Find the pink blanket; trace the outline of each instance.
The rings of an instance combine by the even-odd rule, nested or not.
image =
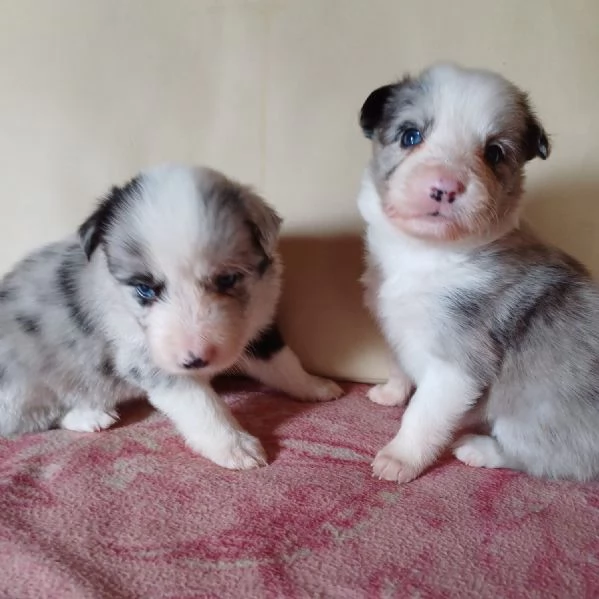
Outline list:
[[[301,404],[242,380],[220,385],[243,425],[264,441],[272,464],[260,470],[239,473],[227,471],[191,454],[167,421],[140,402],[123,410],[123,425],[103,433],[81,434],[57,431],[0,441],[0,597],[41,599],[130,598],[274,598],[507,597],[599,597],[599,484],[547,483],[512,472],[476,470],[449,460],[406,487],[372,479],[369,465],[375,452],[397,431],[401,410],[373,405],[364,398],[366,385],[346,385],[348,396],[326,405]]]

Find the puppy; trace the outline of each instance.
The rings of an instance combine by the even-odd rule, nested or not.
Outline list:
[[[520,221],[524,164],[535,158],[548,159],[551,145],[525,94],[498,74],[443,63],[372,92],[361,109],[360,122],[365,136],[372,140],[373,152],[359,195],[359,207],[367,225],[367,268],[364,280],[367,298],[393,351],[394,363],[388,383],[371,388],[370,399],[382,405],[404,405],[412,395],[397,435],[377,455],[372,465],[375,477],[405,483],[420,475],[449,446],[459,428],[478,421],[480,433],[461,436],[452,447],[457,459],[472,466],[521,470],[537,476],[586,480],[599,476],[599,290],[583,266],[564,253],[539,241]]]
[[[115,405],[124,399],[146,393],[151,404],[170,418],[192,450],[226,468],[248,469],[267,463],[259,441],[244,431],[210,385],[213,376],[233,368],[303,400],[331,400],[342,392],[335,383],[307,374],[283,340],[273,320],[280,291],[282,265],[276,249],[281,219],[260,197],[247,188],[210,169],[167,164],[142,173],[122,187],[114,187],[73,237],[46,247],[24,259],[0,284],[0,434],[4,436],[59,427],[75,431],[94,431],[107,428],[117,420]]]

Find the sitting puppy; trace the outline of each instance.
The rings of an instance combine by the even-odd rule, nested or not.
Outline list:
[[[379,452],[373,463],[374,476],[403,483],[414,479],[432,464],[467,420],[478,420],[481,434],[461,436],[453,446],[456,457],[470,466],[517,469],[542,477],[588,480],[599,476],[599,290],[583,267],[568,255],[545,245],[519,224],[524,164],[536,157],[546,159],[551,152],[548,140],[524,93],[495,73],[439,64],[414,77],[372,91],[361,109],[361,128],[373,144],[373,157],[365,173],[358,203],[367,225],[368,265],[364,280],[368,304],[373,308],[396,359],[388,383],[371,388],[370,399],[383,405],[403,405],[416,387],[396,437]]]
[[[0,284],[0,435],[8,435],[58,426],[73,431],[94,431],[107,428],[117,420],[114,406],[119,400],[145,393],[151,403],[171,419],[192,449],[225,468],[247,469],[267,463],[259,441],[245,432],[210,386],[210,378],[232,367],[300,399],[332,400],[342,392],[335,383],[307,374],[272,323],[280,291],[281,266],[276,247],[281,220],[274,211],[252,191],[209,169],[167,165],[144,172],[121,188],[115,186],[79,230],[79,236],[48,246],[26,258]]]

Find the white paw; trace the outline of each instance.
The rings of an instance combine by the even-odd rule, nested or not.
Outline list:
[[[388,445],[378,452],[372,464],[373,472],[373,476],[380,479],[402,483],[407,483],[418,477],[422,473],[423,468],[399,455],[393,448]]]
[[[70,411],[64,416],[60,422],[60,427],[67,430],[78,432],[97,432],[108,428],[118,421],[118,414],[114,411],[107,412],[100,410],[76,408]]]
[[[503,466],[504,460],[496,441],[491,437],[480,435],[465,435],[457,441],[453,448],[453,452],[456,458],[465,464],[474,467],[498,468]]]
[[[406,381],[389,380],[387,383],[375,385],[368,391],[367,396],[372,402],[385,406],[401,406],[406,403],[410,395],[411,389],[411,384]]]
[[[267,465],[267,459],[266,454],[259,440],[244,431],[240,431],[224,445],[208,453],[204,452],[206,456],[215,463],[225,468],[235,470],[247,470],[260,467]]]
[[[344,393],[342,389],[338,384],[331,380],[315,376],[310,376],[310,382],[305,391],[300,398],[309,401],[316,401],[320,402],[329,401],[340,397]]]

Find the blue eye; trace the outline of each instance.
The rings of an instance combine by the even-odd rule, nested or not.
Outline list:
[[[156,290],[148,285],[143,284],[139,284],[135,286],[135,291],[137,295],[142,301],[147,302],[151,302],[157,298]]]
[[[419,145],[423,141],[421,132],[415,128],[409,128],[404,131],[401,137],[401,146],[405,148],[414,146]]]

